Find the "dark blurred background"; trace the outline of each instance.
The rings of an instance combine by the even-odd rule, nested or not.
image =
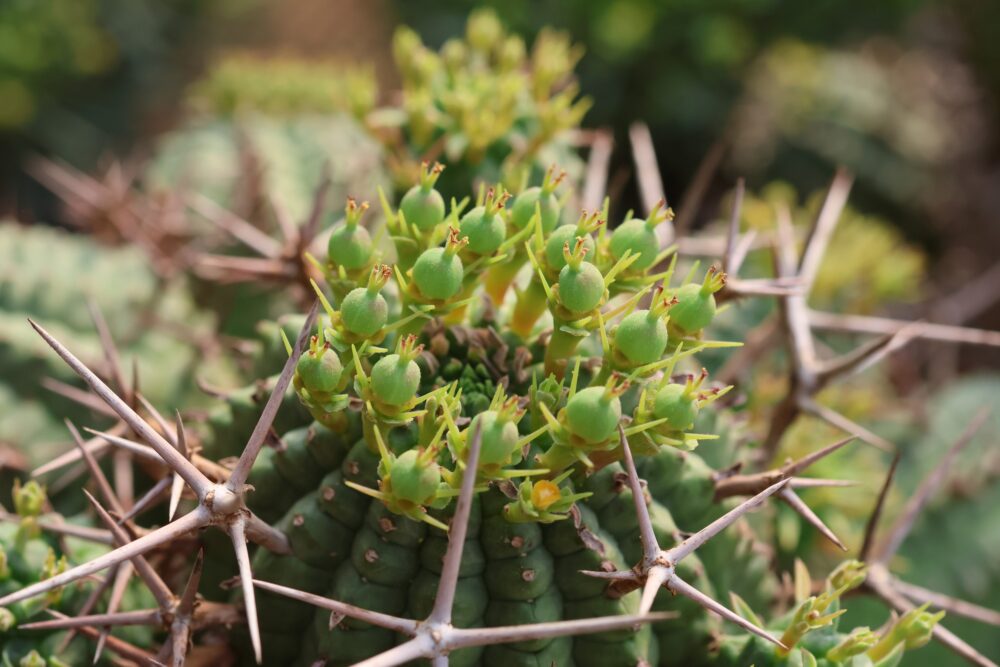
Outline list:
[[[110,156],[142,156],[155,138],[182,121],[189,87],[220,55],[236,50],[374,65],[385,99],[396,80],[389,51],[392,29],[401,22],[412,26],[432,47],[461,32],[470,8],[492,5],[510,27],[530,39],[546,24],[567,30],[587,49],[578,69],[582,91],[595,100],[585,125],[612,128],[617,138],[613,166],[627,207],[636,197],[626,134],[629,124],[638,119],[650,124],[668,196],[675,204],[714,145],[721,160],[709,187],[708,203],[742,174],[755,189],[775,180],[789,181],[803,195],[822,187],[839,164],[858,175],[852,205],[891,222],[928,252],[941,295],[990,268],[1000,247],[1000,142],[1000,4],[992,0],[920,0],[780,2],[776,0],[509,0],[485,3],[450,0],[416,2],[303,0],[292,5],[267,0],[228,0],[213,3],[143,0],[9,0],[0,5],[0,216],[59,225],[62,214],[55,198],[25,173],[26,159],[37,154],[59,158],[90,172]],[[994,307],[967,323],[997,329],[1000,316]],[[709,203],[701,218],[715,213]]]

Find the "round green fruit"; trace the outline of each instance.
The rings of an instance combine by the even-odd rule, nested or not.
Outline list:
[[[675,295],[678,301],[670,310],[670,324],[685,332],[692,333],[700,331],[711,323],[716,313],[716,304],[714,296],[700,285],[692,283],[679,288]]]
[[[685,430],[692,427],[698,414],[698,406],[696,402],[696,397],[687,392],[684,385],[676,384],[668,384],[658,391],[654,398],[653,409],[653,414],[656,419],[666,419],[669,427],[675,430]]]
[[[433,463],[428,464],[419,460],[419,451],[412,449],[402,454],[392,462],[389,473],[393,495],[398,498],[420,505],[425,504],[435,496],[441,481],[440,471],[437,465]]]
[[[638,219],[631,219],[619,226],[612,234],[610,241],[610,250],[615,259],[620,259],[629,250],[633,256],[638,254],[638,258],[629,266],[629,271],[641,271],[651,267],[660,251],[660,247],[655,228],[650,226],[646,221]]]
[[[409,402],[415,397],[420,383],[421,375],[418,365],[412,360],[403,358],[398,354],[390,354],[380,359],[373,367],[371,373],[371,389],[374,395],[382,402],[393,406],[403,406]]]
[[[368,232],[363,226],[345,224],[336,228],[330,237],[328,245],[328,257],[334,265],[350,270],[363,268],[369,264],[373,250],[372,241]]]
[[[501,216],[487,211],[485,206],[477,206],[465,214],[461,219],[459,229],[462,236],[467,237],[469,241],[468,246],[469,250],[479,255],[490,255],[497,251],[506,238],[506,226]]]
[[[400,202],[400,210],[403,214],[406,222],[415,225],[419,230],[426,231],[432,229],[443,221],[446,211],[444,199],[438,191],[432,188],[425,188],[419,184],[407,191]]]
[[[599,443],[607,441],[614,435],[622,415],[620,399],[616,396],[609,395],[605,387],[590,387],[575,394],[568,402],[566,408],[567,426],[574,435],[589,443]]]
[[[296,366],[296,371],[303,386],[312,393],[330,393],[336,391],[343,372],[342,364],[336,352],[328,348],[319,353],[310,349],[301,355]]]
[[[511,209],[511,220],[518,229],[524,229],[530,222],[536,210],[536,204],[540,206],[542,229],[546,234],[556,229],[560,215],[560,209],[558,199],[553,192],[544,193],[541,187],[535,186],[525,190],[517,196]]]
[[[341,320],[345,328],[352,333],[365,337],[373,335],[385,326],[388,316],[388,306],[384,298],[381,294],[364,287],[358,287],[351,291],[344,299],[340,307]]]
[[[457,255],[447,253],[445,248],[439,248],[426,249],[418,258],[412,270],[413,281],[417,288],[424,297],[432,299],[445,300],[457,294],[461,288],[464,272],[463,264]]]
[[[469,427],[469,433],[474,433],[477,426],[482,429],[480,457],[480,464],[489,465],[502,465],[508,462],[517,445],[519,438],[519,434],[516,424],[508,419],[501,419],[499,413],[491,410],[477,414]]]
[[[614,340],[616,349],[633,364],[640,365],[648,364],[658,361],[662,356],[667,346],[669,335],[663,318],[647,310],[637,310],[625,317],[615,331]]]
[[[585,261],[576,266],[567,264],[560,272],[558,282],[560,299],[564,307],[575,313],[583,313],[591,311],[600,304],[605,292],[604,278],[599,269],[591,263]]]

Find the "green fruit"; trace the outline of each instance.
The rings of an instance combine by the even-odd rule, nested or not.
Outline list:
[[[662,318],[650,310],[637,310],[625,317],[615,331],[614,338],[615,348],[632,363],[638,365],[649,364],[660,360],[666,348],[669,337],[666,324]]]
[[[512,420],[502,418],[498,412],[491,410],[477,414],[469,427],[469,433],[473,433],[477,427],[482,429],[481,438],[480,465],[502,465],[509,462],[517,446],[519,434],[516,424]]]
[[[303,386],[311,393],[332,393],[337,390],[343,371],[343,367],[337,353],[330,348],[321,348],[317,350],[308,350],[301,355],[296,366],[296,372]]]
[[[414,361],[397,354],[390,354],[380,359],[373,367],[371,373],[371,389],[373,393],[381,402],[394,406],[403,406],[413,400],[419,387],[421,376],[419,367]]]
[[[540,206],[542,227],[543,233],[547,234],[556,229],[561,212],[558,199],[553,192],[546,192],[538,185],[525,190],[517,196],[511,208],[511,220],[518,229],[523,229],[528,225],[536,210],[536,204]]]
[[[621,404],[618,397],[609,393],[605,387],[590,387],[576,393],[566,404],[566,419],[569,430],[576,436],[589,443],[599,443],[607,441],[614,435],[622,415]]]
[[[342,302],[340,308],[341,320],[345,328],[352,333],[362,337],[370,337],[385,326],[388,318],[388,306],[384,297],[379,293],[364,287],[358,287],[348,293]]]
[[[401,455],[392,462],[389,472],[393,496],[418,505],[425,505],[434,497],[441,482],[441,476],[440,471],[436,463],[428,463],[421,461],[417,450],[409,450]]]
[[[432,187],[425,187],[421,185],[415,185],[406,192],[400,202],[400,210],[403,214],[407,223],[412,224],[422,231],[428,231],[441,223],[444,219],[446,211],[444,199],[440,193]]]
[[[560,272],[558,281],[560,301],[565,308],[574,313],[586,313],[597,307],[604,296],[605,290],[604,278],[599,269],[591,263],[584,261],[575,266],[568,263]]]
[[[412,270],[413,281],[420,294],[429,299],[446,300],[452,297],[460,291],[464,275],[464,269],[460,258],[454,254],[449,254],[445,248],[432,248],[423,252],[417,259]]]
[[[678,289],[675,295],[678,302],[670,309],[670,323],[682,331],[689,333],[699,332],[710,324],[714,318],[716,311],[716,302],[713,294],[701,285],[691,283]]]
[[[698,407],[695,396],[686,390],[685,386],[680,384],[667,384],[656,393],[653,404],[653,416],[658,419],[666,419],[670,428],[677,430],[686,430],[692,427],[698,414]]]
[[[577,237],[583,239],[585,252],[584,259],[592,259],[595,251],[595,240],[589,233],[580,234],[577,225],[564,225],[555,229],[549,237],[545,245],[545,255],[548,266],[559,272],[567,263],[563,253],[564,247],[568,243],[571,248],[575,245]]]
[[[328,256],[331,263],[349,270],[361,269],[368,265],[372,258],[373,246],[369,232],[362,226],[345,224],[336,228],[329,238],[328,249]]]
[[[610,250],[612,255],[616,260],[622,258],[627,251],[631,251],[632,256],[638,255],[637,259],[630,265],[630,271],[641,271],[651,267],[660,251],[660,247],[655,228],[648,225],[646,221],[634,218],[627,221],[613,231],[610,241]]]
[[[484,206],[478,206],[466,213],[460,221],[460,233],[469,240],[468,247],[471,252],[480,255],[491,255],[496,252],[506,239],[506,226],[501,216],[493,213]]]

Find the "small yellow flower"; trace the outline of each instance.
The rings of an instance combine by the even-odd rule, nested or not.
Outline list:
[[[558,485],[546,480],[542,480],[534,484],[531,497],[533,505],[540,510],[545,510],[561,498],[561,494]]]

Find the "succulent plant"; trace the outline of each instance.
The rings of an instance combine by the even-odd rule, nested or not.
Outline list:
[[[609,207],[565,217],[559,170],[517,169],[473,185],[445,201],[440,180],[455,166],[446,161],[415,170],[398,207],[380,192],[383,227],[362,218],[366,205],[348,199],[345,220],[331,225],[330,244],[282,256],[289,265],[314,267],[296,276],[317,294],[309,313],[262,326],[253,364],[262,380],[224,395],[223,404],[197,424],[179,414],[171,423],[131,386],[111,387],[41,322],[30,325],[91,390],[85,399],[120,420],[79,444],[60,464],[83,459],[112,513],[94,504],[118,548],[1,597],[0,605],[18,604],[130,561],[158,601],[141,619],[120,611],[48,621],[47,630],[138,624],[152,627],[163,640],[158,655],[125,641],[108,646],[127,659],[184,664],[188,655],[230,645],[245,663],[397,665],[424,659],[436,665],[807,665],[891,667],[934,637],[980,665],[991,661],[940,625],[940,613],[911,604],[888,561],[942,475],[929,476],[883,547],[872,546],[883,503],[878,502],[858,561],[846,560],[819,583],[798,563],[788,591],[766,552],[771,521],[749,513],[779,499],[841,552],[848,548],[799,495],[806,489],[844,487],[845,480],[803,477],[802,472],[858,440],[889,449],[894,445],[821,403],[818,392],[929,329],[895,323],[891,335],[829,359],[820,358],[806,301],[851,184],[845,173],[836,175],[800,256],[786,215],[778,215],[773,277],[740,276],[751,238],[740,231],[742,184],[737,187],[728,235],[709,252],[723,263],[705,270],[675,245],[662,192],[643,213],[608,231]],[[767,434],[753,452],[733,456],[740,425],[731,386],[700,362],[741,344],[712,337],[720,320],[738,299],[779,297],[780,321],[790,343],[789,392],[771,413]],[[129,452],[155,481],[129,509],[103,479],[93,454],[111,448]],[[851,436],[771,467],[781,444],[802,413],[820,416]],[[146,555],[166,550],[192,558],[204,601],[189,582],[178,597],[159,586],[140,564]],[[510,66],[500,27],[481,14],[471,21],[464,53],[502,68]],[[893,609],[883,628],[851,627],[842,619],[847,592],[874,594]],[[436,57],[405,34],[396,42],[415,81],[435,71]],[[533,65],[542,92],[552,92],[546,73],[565,74],[547,50]],[[243,607],[245,626],[199,639],[203,624],[232,623],[233,603]],[[253,246],[275,243],[258,229],[216,213]],[[157,507],[157,500],[169,503],[159,529],[139,530],[134,518]],[[307,226],[318,232],[326,210],[319,195],[310,208]],[[227,603],[215,584],[235,571],[238,589]],[[440,57],[461,74],[459,47],[446,45]]]
[[[843,549],[843,544],[801,500],[795,489],[840,482],[799,477],[809,465],[848,444],[845,439],[780,468],[751,474],[717,471],[693,450],[716,436],[694,430],[729,391],[695,370],[699,353],[726,345],[705,335],[717,312],[714,295],[735,286],[714,268],[695,283],[696,267],[675,284],[672,278],[678,259],[654,236],[656,259],[646,271],[632,271],[633,248],[615,253],[613,236],[585,216],[563,243],[563,266],[549,267],[541,205],[521,230],[500,197],[484,195],[480,217],[489,213],[504,223],[504,241],[484,254],[471,251],[456,207],[430,229],[404,228],[405,217],[385,203],[390,231],[414,251],[411,267],[388,269],[374,243],[354,247],[355,234],[330,248],[332,302],[317,285],[318,298],[292,345],[279,326],[288,357],[279,376],[263,385],[264,407],[231,394],[226,412],[210,419],[203,455],[180,421],[171,426],[147,403],[144,418],[39,324],[34,328],[145,445],[116,433],[94,432],[97,441],[123,447],[168,467],[172,522],[87,563],[3,597],[3,604],[28,599],[204,528],[217,527],[228,533],[241,577],[251,659],[270,663],[399,664],[421,657],[458,664],[797,664],[801,662],[892,664],[939,632],[939,616],[895,603],[883,560],[841,565],[817,594],[805,583],[793,610],[763,622],[753,606],[771,607],[779,585],[750,536],[725,530],[773,496],[782,499]],[[905,614],[881,631],[840,628],[841,595],[861,585]],[[484,385],[434,377],[459,351],[463,336],[467,352],[478,347],[493,386],[491,398],[469,413],[461,393]],[[514,288],[492,309],[482,309],[484,274],[511,262]],[[184,629],[169,628],[173,664],[183,661],[194,616]],[[727,553],[743,561],[739,573],[705,566]],[[524,301],[538,298],[525,285],[541,284],[542,308],[528,321]],[[492,327],[499,336],[448,335],[452,326],[459,332]],[[361,206],[350,202],[345,230],[355,230]],[[286,640],[290,630],[311,626],[306,642]],[[236,464],[215,464],[208,456],[239,456]],[[526,336],[504,329],[520,316]],[[714,598],[730,589],[733,609]],[[122,615],[79,623],[124,622]],[[281,436],[277,447],[265,444],[273,430]],[[351,245],[350,266],[337,254]],[[162,625],[163,611],[144,622]],[[209,563],[227,559],[209,550]],[[247,538],[260,545],[251,558]],[[664,587],[680,597],[656,595]],[[69,619],[45,627],[70,627]]]

